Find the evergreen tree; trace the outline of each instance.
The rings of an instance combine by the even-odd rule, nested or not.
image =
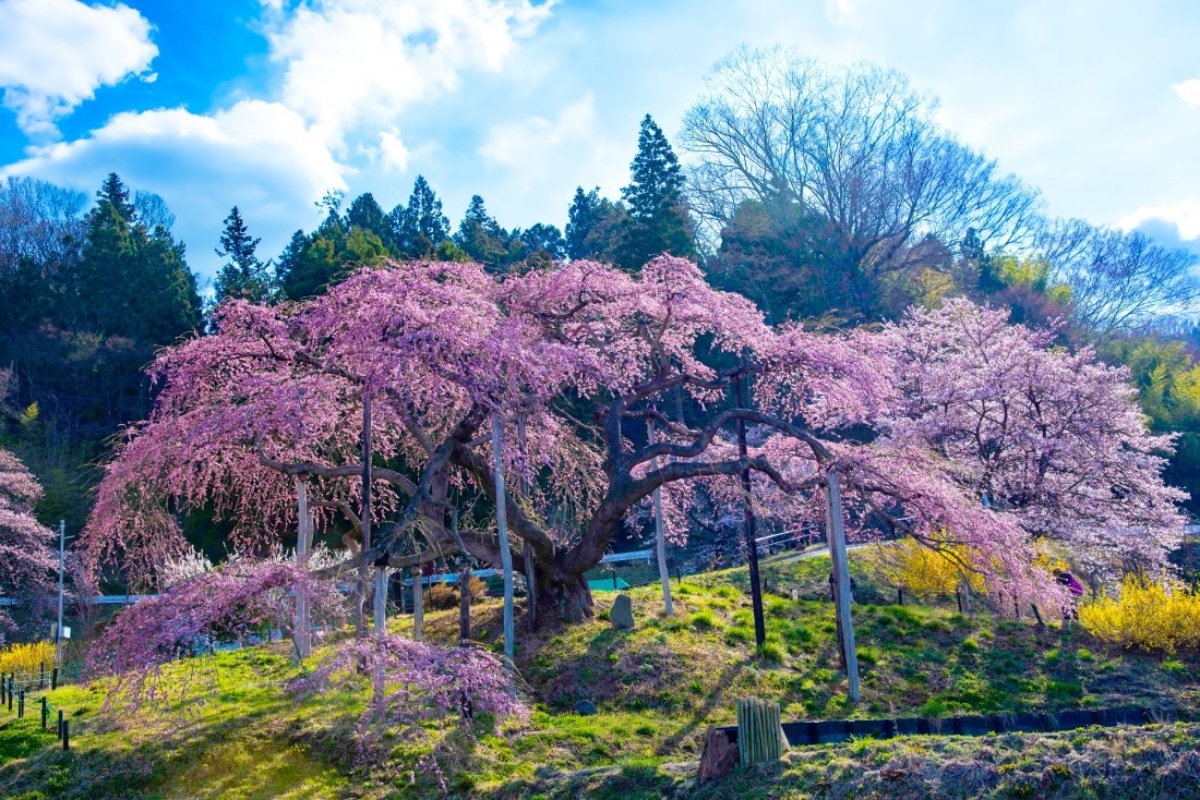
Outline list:
[[[582,188],[578,186],[569,210],[569,220],[565,230],[566,250],[569,257],[573,259],[591,258],[595,256],[597,251],[594,235],[600,226],[612,204],[600,196],[598,186],[585,194]]]
[[[104,336],[118,336],[153,345],[165,345],[200,326],[201,308],[194,275],[185,264],[183,243],[175,242],[163,226],[151,232],[137,222],[128,191],[115,174],[110,174],[99,193],[97,205],[87,216],[87,229],[80,259],[71,271],[69,292],[73,301],[65,311],[70,327]]]
[[[128,224],[132,225],[136,220],[136,211],[129,191],[116,173],[109,173],[97,195],[98,207],[103,207],[106,203],[110,205],[116,214]]]
[[[267,300],[273,289],[268,269],[256,256],[256,249],[261,239],[251,237],[238,209],[235,205],[225,220],[225,228],[220,239],[220,247],[214,252],[221,257],[226,257],[230,260],[221,268],[214,286],[217,303],[229,298],[242,298],[256,303]]]
[[[442,204],[423,176],[418,175],[407,207],[394,211],[393,216],[398,224],[397,235],[399,254],[409,258],[435,258],[439,246],[449,238],[449,221],[443,213]]]
[[[524,230],[514,230],[513,236],[519,239],[523,246],[527,257],[540,253],[552,260],[562,259],[566,254],[566,242],[563,235],[556,226],[542,223],[537,223]]]
[[[502,271],[510,261],[510,238],[507,232],[488,214],[482,196],[474,195],[453,238],[454,243],[472,260],[483,265],[493,271]]]
[[[392,224],[388,214],[382,208],[371,193],[364,193],[355,199],[348,208],[345,215],[345,224],[352,229],[356,227],[373,234],[378,237],[387,249],[391,252],[395,247],[395,241]]]
[[[631,184],[622,190],[622,197],[627,204],[632,225],[621,261],[628,268],[637,269],[648,260],[663,253],[679,256],[693,255],[695,251],[692,227],[683,198],[684,179],[678,160],[661,130],[647,113],[641,124],[638,141],[638,151],[631,165]]]

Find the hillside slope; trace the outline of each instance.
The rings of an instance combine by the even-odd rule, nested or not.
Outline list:
[[[434,753],[451,797],[886,797],[1121,797],[1094,792],[1096,776],[1108,775],[1115,787],[1139,774],[1163,797],[1175,797],[1172,781],[1193,769],[1199,728],[1183,723],[1159,727],[973,739],[923,737],[796,750],[774,770],[750,770],[713,787],[696,787],[690,778],[706,726],[733,722],[735,698],[750,695],[781,701],[786,719],[1051,710],[1136,703],[1160,708],[1164,718],[1187,719],[1200,707],[1200,673],[1194,659],[1161,659],[1109,649],[1082,633],[939,606],[898,606],[868,552],[853,557],[860,602],[855,611],[863,678],[863,701],[850,708],[837,668],[832,607],[823,597],[827,558],[766,565],[768,648],[756,655],[743,569],[690,577],[676,587],[677,616],[664,620],[653,586],[632,590],[638,626],[619,633],[604,619],[613,595],[597,595],[598,620],[521,637],[516,662],[534,710],[529,720],[493,730],[481,719],[474,738],[457,736]],[[182,721],[140,719],[115,730],[100,721],[100,687],[67,687],[50,699],[72,713],[73,752],[54,751],[54,737],[36,730],[37,721],[0,714],[0,789],[3,796],[59,798],[233,798],[436,797],[442,792],[432,774],[363,768],[356,757],[352,721],[363,698],[336,693],[297,705],[282,688],[298,672],[278,645],[216,655],[218,682]],[[473,633],[484,645],[499,648],[500,605],[491,600],[473,609]],[[428,638],[452,642],[457,638],[457,611],[432,611],[427,618]],[[584,698],[596,704],[599,714],[581,717],[572,710]],[[420,754],[407,745],[398,749],[396,764],[409,764]],[[195,665],[183,662],[171,668],[181,682]],[[410,618],[394,620],[396,630],[409,630]]]

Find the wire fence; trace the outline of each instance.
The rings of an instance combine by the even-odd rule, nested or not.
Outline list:
[[[17,719],[24,719],[29,713],[40,716],[40,730],[48,732],[53,724],[57,740],[63,751],[70,751],[70,718],[64,708],[51,703],[48,693],[68,683],[78,682],[80,677],[79,670],[61,670],[57,667],[46,668],[45,664],[36,672],[17,672],[0,675],[0,708]]]

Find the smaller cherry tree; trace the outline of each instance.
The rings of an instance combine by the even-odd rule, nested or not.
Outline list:
[[[54,532],[38,522],[32,508],[42,494],[41,486],[21,461],[10,452],[0,449],[0,596],[16,599],[28,613],[25,627],[39,625],[50,609],[54,587],[51,577],[58,565],[54,548],[57,538]],[[19,627],[7,612],[0,610],[0,643],[4,642],[5,634],[15,632]]]

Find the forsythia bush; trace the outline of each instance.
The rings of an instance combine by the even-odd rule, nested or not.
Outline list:
[[[946,546],[946,552],[934,550],[909,537],[896,543],[889,551],[895,559],[890,570],[892,578],[907,591],[918,596],[944,594],[954,594],[962,578],[959,560],[970,562],[962,548],[957,546]],[[982,577],[977,573],[969,573],[969,582],[973,591],[981,592],[985,589]]]
[[[41,641],[36,643],[20,644],[15,644],[0,651],[0,673],[29,673],[39,671],[42,665],[46,665],[47,669],[54,665],[55,655],[55,648],[52,642],[46,641]]]
[[[1123,581],[1119,599],[1103,598],[1079,608],[1079,621],[1084,628],[1102,640],[1131,648],[1172,652],[1180,648],[1200,648],[1200,593],[1177,581],[1168,580],[1161,583],[1150,582],[1130,575]]]

